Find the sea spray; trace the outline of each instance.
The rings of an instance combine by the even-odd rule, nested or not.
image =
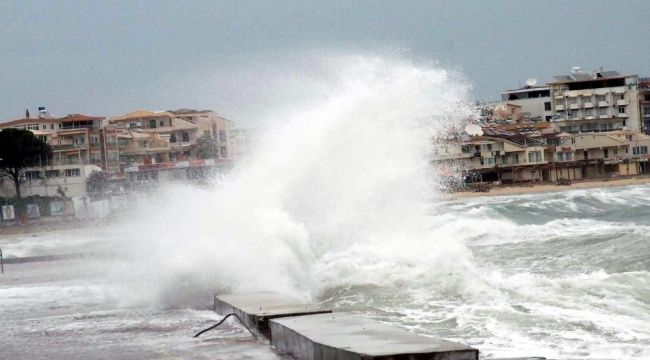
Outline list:
[[[343,285],[418,286],[412,279],[444,283],[450,276],[456,283],[471,266],[470,252],[451,234],[437,232],[436,223],[427,216],[433,204],[437,179],[429,158],[432,138],[437,134],[456,128],[473,113],[467,103],[467,86],[453,73],[401,59],[372,56],[331,56],[315,62],[329,76],[320,79],[319,92],[310,104],[303,102],[295,110],[274,114],[253,153],[209,190],[179,185],[162,186],[153,205],[143,207],[131,226],[132,243],[131,254],[137,263],[126,274],[145,288],[137,294],[153,294],[153,301],[180,301],[217,291],[246,291],[273,290],[301,297],[311,297],[329,288]]]

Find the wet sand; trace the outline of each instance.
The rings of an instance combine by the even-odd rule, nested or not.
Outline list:
[[[556,185],[549,183],[540,183],[532,185],[520,185],[516,186],[510,185],[499,186],[490,188],[489,192],[483,192],[463,191],[444,195],[443,199],[457,199],[473,197],[492,196],[522,195],[527,194],[555,192],[583,189],[601,188],[648,184],[650,181],[650,176],[645,175],[628,178],[617,178],[605,180],[587,180],[578,182],[574,182],[570,185]]]

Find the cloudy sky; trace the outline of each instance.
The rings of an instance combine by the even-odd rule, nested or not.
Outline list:
[[[56,1],[2,0],[0,6],[0,121],[21,117],[25,109],[45,105],[55,116],[76,112],[108,116],[122,114],[135,109],[161,110],[181,107],[210,108],[243,124],[254,124],[256,113],[276,101],[274,88],[266,86],[270,79],[276,82],[286,74],[308,74],[309,60],[322,52],[390,54],[432,64],[461,73],[472,86],[472,95],[479,99],[497,99],[501,90],[520,86],[529,78],[538,78],[540,83],[579,65],[589,70],[599,67],[650,76],[650,3],[643,1],[324,1]]]

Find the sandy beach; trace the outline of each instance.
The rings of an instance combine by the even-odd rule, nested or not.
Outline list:
[[[598,179],[575,182],[570,185],[556,185],[549,183],[541,183],[525,185],[507,185],[491,187],[489,192],[484,192],[464,191],[447,194],[442,198],[449,199],[458,199],[471,197],[492,196],[521,195],[525,194],[540,193],[557,192],[581,189],[615,187],[633,185],[638,185],[650,183],[650,175],[642,175],[640,176],[615,178],[606,180]]]

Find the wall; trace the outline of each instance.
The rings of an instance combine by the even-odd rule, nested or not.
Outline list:
[[[26,180],[21,186],[21,193],[23,197],[36,195],[43,196],[58,196],[57,190],[59,186],[64,190],[67,197],[78,197],[86,195],[86,181],[89,175],[94,171],[101,171],[100,167],[93,165],[57,165],[39,168],[42,173],[42,179]],[[0,187],[0,195],[4,197],[12,197],[16,195],[13,184],[6,180]],[[45,178],[45,170],[59,170],[61,176],[50,178]],[[80,175],[69,177],[64,176],[66,169],[80,169]]]

